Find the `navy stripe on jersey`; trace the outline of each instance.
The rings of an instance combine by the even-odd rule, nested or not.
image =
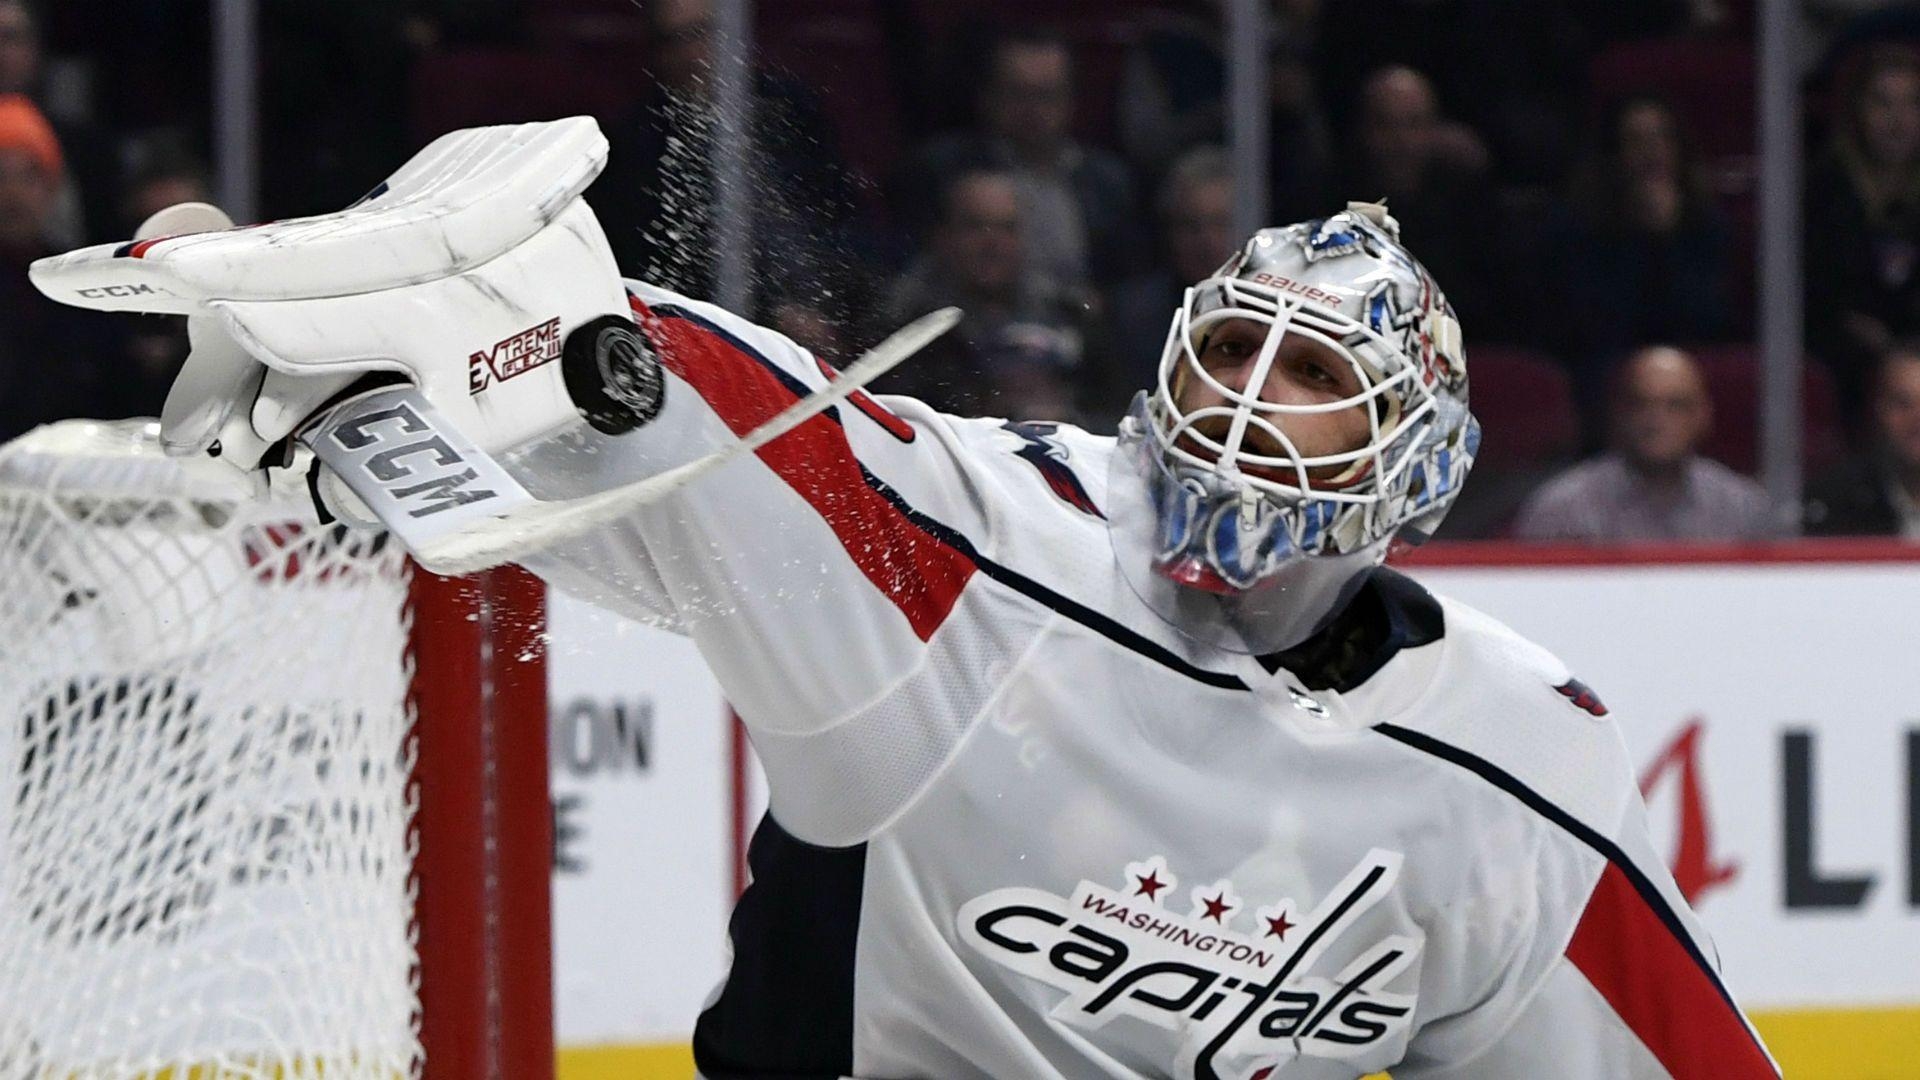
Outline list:
[[[854,982],[867,845],[835,849],[806,844],[785,831],[769,813],[756,831],[747,854],[753,881],[738,902],[728,925],[734,960],[718,999],[698,1017],[693,1045],[696,1067],[707,1080],[767,1080],[834,1080],[852,1074],[854,1066]]]
[[[1229,673],[1213,672],[1191,664],[1160,644],[1128,628],[1116,620],[1046,588],[1033,580],[987,560],[981,559],[977,563],[983,572],[1040,604],[1132,651],[1191,679],[1213,687],[1248,692],[1249,686],[1239,677]]]
[[[1738,1017],[1740,1011],[1712,964],[1706,959],[1670,904],[1651,881],[1614,842],[1582,822],[1494,764],[1470,752],[1422,733],[1384,722],[1372,729],[1405,745],[1463,767],[1510,794],[1596,852],[1616,867],[1709,981],[1728,1008]]]
[[[861,464],[860,471],[863,481],[915,525],[973,562],[983,573],[1036,602],[1134,652],[1198,682],[1219,688],[1246,691],[1249,686],[1236,675],[1210,671],[1193,665],[1166,648],[1108,616],[1059,594],[1034,580],[982,556],[975,545],[956,530],[910,506],[898,492]],[[703,317],[677,305],[665,304],[648,308],[655,317],[687,320],[718,336],[743,355],[755,359],[799,398],[812,394],[813,389],[737,336]],[[823,413],[836,423],[843,423],[836,410],[830,409]]]

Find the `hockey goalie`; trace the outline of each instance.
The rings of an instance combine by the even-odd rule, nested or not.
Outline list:
[[[1723,982],[1716,953],[1653,850],[1623,741],[1596,698],[1551,654],[1382,565],[1390,544],[1424,540],[1459,492],[1477,449],[1461,326],[1383,207],[1361,204],[1258,234],[1174,310],[1159,371],[1111,438],[1049,423],[946,416],[908,398],[866,396],[859,383],[912,351],[912,333],[838,376],[788,339],[718,307],[620,276],[581,194],[607,153],[590,119],[449,134],[341,214],[83,250],[35,266],[39,287],[74,304],[187,314],[196,348],[162,416],[167,447],[255,473],[313,455],[315,498],[349,522],[385,522],[430,567],[461,569],[516,558],[564,591],[690,635],[749,728],[770,780],[771,809],[750,846],[751,885],[731,919],[732,969],[699,1018],[694,1051],[704,1076],[914,1078],[1150,1077],[1317,1080],[1390,1070],[1396,1080],[1739,1080],[1778,1074]]]

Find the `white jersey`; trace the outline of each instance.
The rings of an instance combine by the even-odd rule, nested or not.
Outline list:
[[[769,776],[772,810],[751,844],[752,884],[732,917],[733,967],[699,1022],[694,1051],[705,1077],[1017,1078],[1150,1077],[1317,1080],[1391,1069],[1394,1078],[1771,1078],[1775,1068],[1723,985],[1710,944],[1651,847],[1628,756],[1603,707],[1556,659],[1477,611],[1433,597],[1391,570],[1374,573],[1349,609],[1373,629],[1342,646],[1259,659],[1194,644],[1138,601],[1114,562],[1103,513],[1114,441],[1064,427],[948,417],[908,399],[861,397],[662,503],[529,562],[554,585],[609,608],[673,625],[694,638],[750,731]],[[630,282],[636,313],[670,371],[664,411],[651,425],[614,441],[582,432],[516,454],[510,464],[537,494],[572,495],[670,467],[749,431],[827,378],[814,358],[785,338],[705,304]]]

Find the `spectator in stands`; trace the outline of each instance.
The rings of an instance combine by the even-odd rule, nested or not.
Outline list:
[[[1224,140],[1226,67],[1220,43],[1222,18],[1217,4],[1195,1],[1186,9],[1144,12],[1138,38],[1125,57],[1117,105],[1118,138],[1129,162],[1141,172],[1160,168],[1188,147]]]
[[[850,360],[846,329],[843,320],[803,292],[773,301],[769,308],[768,326],[789,338],[809,351],[819,360],[838,366]]]
[[[63,249],[109,238],[100,233],[112,225],[107,216],[116,175],[110,142],[90,126],[71,118],[56,120],[48,115],[48,106],[41,92],[44,72],[40,23],[33,8],[23,0],[0,0],[0,95],[20,95],[35,103],[60,139],[65,166],[54,206],[48,213],[44,227],[50,242]]]
[[[27,266],[36,259],[56,252],[47,238],[66,163],[54,131],[31,101],[19,95],[0,96],[0,442],[46,421],[80,415],[107,417],[126,415],[108,395],[112,387],[103,378],[123,353],[116,326],[109,317],[59,304],[37,293],[27,277]]]
[[[1659,98],[1638,95],[1615,104],[1606,114],[1600,147],[1577,172],[1570,203],[1553,229],[1547,310],[1559,325],[1554,344],[1570,365],[1578,401],[1594,405],[1604,401],[1608,368],[1632,348],[1659,341],[1704,342],[1724,339],[1733,326],[1729,286],[1732,237],[1718,212],[1673,109]],[[1590,446],[1602,441],[1604,419],[1590,406],[1583,417]]]
[[[0,96],[0,162],[5,164],[5,185],[0,188],[0,250],[15,260],[14,268],[24,271],[23,257],[36,257],[49,249],[46,227],[64,170],[64,156],[51,126],[29,100],[19,95]]]
[[[533,44],[524,12],[535,0],[352,0],[269,0],[257,3],[260,94],[259,215],[268,218],[327,212],[347,205],[365,193],[369,177],[378,177],[444,129],[431,114],[436,100],[493,97],[484,74],[463,76],[474,84],[459,90],[423,89],[430,80],[450,78],[424,63],[433,53],[462,51],[470,44],[522,50]],[[204,26],[184,44],[166,41],[196,8],[154,2],[123,3],[140,14],[155,42],[120,63],[157,84],[152,52],[166,65],[191,64],[212,71],[212,56],[194,64],[192,50],[209,37]],[[504,104],[505,114],[469,119],[466,124],[552,118]],[[557,70],[552,78],[563,86],[571,80],[569,73]],[[415,128],[421,119],[434,119],[432,130]],[[196,99],[212,94],[214,87],[204,84]]]
[[[1601,543],[1644,541],[1734,541],[1763,539],[1775,533],[1766,493],[1755,482],[1697,453],[1711,426],[1711,406],[1702,372],[1690,355],[1676,348],[1655,345],[1635,352],[1621,368],[1614,401],[1615,449],[1548,482],[1523,508],[1515,532],[1521,540]]]
[[[1109,428],[1117,414],[1112,380],[1105,377],[1085,306],[1025,260],[1027,214],[1016,178],[1004,171],[973,167],[951,179],[940,201],[942,216],[927,250],[894,286],[885,314],[888,328],[943,306],[959,305],[966,315],[959,327],[898,371],[885,389],[911,394],[950,412],[1083,422]]]
[[[1810,349],[1832,367],[1844,412],[1857,426],[1875,359],[1897,340],[1920,332],[1920,54],[1900,45],[1874,44],[1844,67],[1838,91],[1839,112],[1829,148],[1809,169],[1805,193],[1806,325]]]
[[[1872,445],[1866,453],[1810,485],[1804,513],[1805,532],[1812,535],[1890,535],[1920,542],[1920,345],[1895,346],[1879,363],[1871,400]]]
[[[1652,8],[1685,0],[1635,0],[1631,3],[1595,3],[1590,0],[1371,0],[1358,2],[1322,2],[1314,53],[1315,75],[1322,98],[1331,107],[1336,130],[1351,130],[1347,106],[1360,100],[1360,84],[1384,63],[1404,64],[1432,78],[1451,118],[1466,124],[1487,147],[1501,195],[1533,198],[1535,185],[1559,185],[1564,181],[1572,133],[1586,115],[1587,64],[1606,24],[1633,21],[1641,25],[1611,31],[1624,37],[1664,31],[1644,18]]]
[[[1492,265],[1490,235],[1496,221],[1486,182],[1486,151],[1470,128],[1445,120],[1430,80],[1410,67],[1391,65],[1372,73],[1362,85],[1357,139],[1337,186],[1324,192],[1313,214],[1332,214],[1352,198],[1383,198],[1435,279],[1446,283],[1447,295],[1464,322],[1489,336],[1501,334],[1501,306],[1495,299],[1496,268]]]
[[[19,0],[0,1],[0,95],[26,95],[36,88],[39,79],[40,51],[38,32],[30,10]]]
[[[209,172],[205,165],[182,148],[168,143],[148,148],[140,165],[135,169],[124,194],[120,228],[116,236],[131,237],[147,219],[159,211],[180,203],[213,201]]]
[[[1074,88],[1071,55],[1063,39],[1033,32],[1014,32],[1001,37],[989,52],[987,76],[977,100],[978,130],[937,137],[919,151],[907,167],[896,192],[895,209],[903,224],[919,226],[944,181],[970,166],[989,166],[1006,172],[1017,184],[1027,229],[1026,256],[1031,269],[1065,286],[1109,285],[1137,268],[1140,247],[1133,185],[1126,167],[1113,154],[1079,143],[1072,134]]]
[[[1187,149],[1226,142],[1224,95],[1228,73],[1221,43],[1223,15],[1220,0],[1190,0],[1189,11],[1143,12],[1139,41],[1127,53],[1116,107],[1121,144],[1137,178],[1164,183],[1164,171]],[[1322,5],[1321,0],[1270,0],[1268,176],[1270,221],[1290,221],[1326,212],[1321,196],[1330,184],[1330,135],[1312,65]]]
[[[1186,286],[1210,275],[1234,253],[1232,167],[1224,150],[1209,146],[1190,151],[1175,162],[1161,186],[1156,208],[1162,247],[1160,262],[1153,269],[1125,280],[1114,290],[1111,306],[1117,378],[1126,386],[1143,387],[1153,384],[1165,342],[1168,319],[1181,302]]]
[[[652,0],[643,6],[650,41],[646,67],[655,79],[635,112],[608,126],[611,151],[607,170],[587,195],[603,225],[621,270],[702,299],[715,298],[715,164],[719,121],[712,102],[715,22],[712,0]],[[814,94],[794,81],[757,69],[753,71],[754,119],[746,147],[753,218],[755,307],[766,317],[775,298],[794,277],[804,277],[845,298],[865,287],[853,251],[861,244],[851,175],[840,158],[835,135]]]

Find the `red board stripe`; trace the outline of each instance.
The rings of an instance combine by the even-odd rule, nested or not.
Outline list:
[[[1920,546],[1896,538],[1874,537],[1824,537],[1765,543],[1656,543],[1613,545],[1593,545],[1573,543],[1523,543],[1499,541],[1440,541],[1418,547],[1398,546],[1388,560],[1395,566],[1421,568],[1508,567],[1630,567],[1671,564],[1694,565],[1759,565],[1920,563]]]
[[[928,533],[868,483],[839,423],[821,414],[759,450],[756,455],[825,520],[862,573],[904,614],[917,637],[925,642],[948,616],[976,567],[970,557]],[[665,367],[693,387],[735,435],[743,436],[772,418],[799,397],[769,365],[719,333],[692,319],[657,316],[636,298],[630,301],[640,323],[657,347]]]
[[[1618,866],[1610,861],[1601,875],[1567,949],[1567,956],[1675,1080],[1772,1080],[1779,1075],[1743,1021],[1691,955]]]

